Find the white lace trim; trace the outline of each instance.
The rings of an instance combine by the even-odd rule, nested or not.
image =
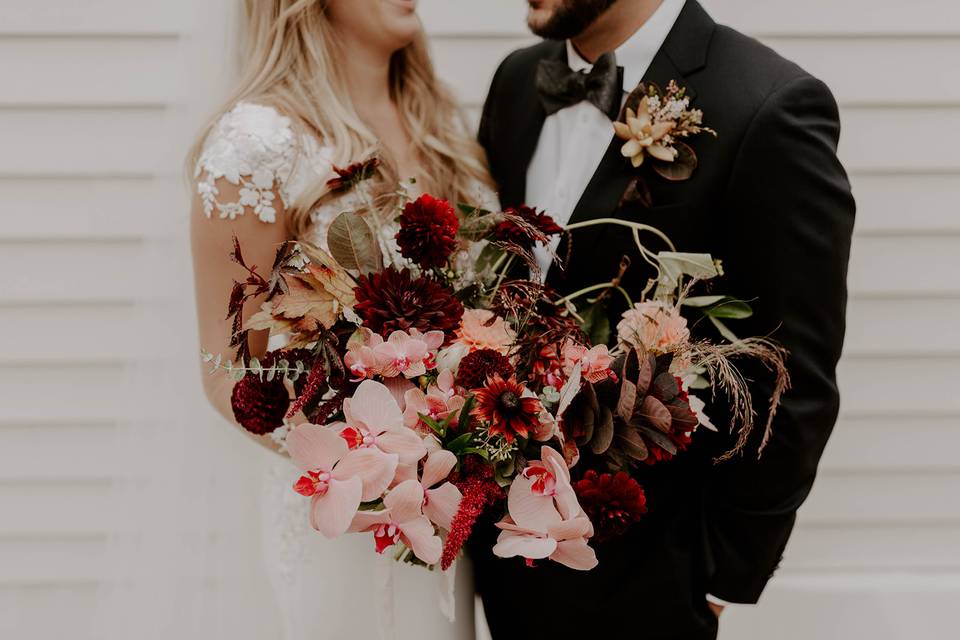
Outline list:
[[[240,102],[217,122],[207,140],[196,168],[197,190],[201,198],[206,216],[211,217],[216,210],[220,219],[235,219],[249,208],[265,223],[276,222],[275,197],[278,192],[285,207],[291,200],[286,187],[293,173],[300,147],[294,136],[290,119],[269,106]],[[220,202],[216,181],[222,178],[241,188],[237,202]]]

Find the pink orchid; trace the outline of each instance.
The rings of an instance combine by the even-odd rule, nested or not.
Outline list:
[[[429,453],[424,463],[420,478],[420,482],[424,492],[423,512],[430,521],[443,529],[450,531],[451,523],[459,507],[462,495],[459,489],[450,482],[446,480],[457,463],[456,455],[447,450],[437,448]]]
[[[305,474],[294,484],[294,489],[300,494],[311,498],[310,520],[313,527],[328,538],[334,538],[346,532],[361,502],[378,498],[386,490],[394,475],[398,464],[398,455],[369,451],[349,451],[346,441],[330,428],[304,423],[292,429],[285,442],[293,461]]]
[[[355,515],[348,530],[355,532],[373,532],[377,552],[382,553],[389,547],[400,541],[412,550],[419,559],[428,564],[434,564],[439,561],[442,553],[442,542],[430,520],[422,511],[425,497],[422,484],[415,480],[408,480],[398,485],[388,493],[384,499],[385,510],[360,512]]]
[[[443,421],[452,413],[460,410],[465,403],[465,398],[456,393],[453,373],[448,370],[442,370],[438,376],[435,384],[429,385],[426,392],[416,387],[408,390],[404,397],[404,424],[409,428],[428,434],[433,433],[422,421],[419,416],[423,415],[437,421]]]
[[[570,481],[569,471],[561,454],[549,447],[543,447],[541,454],[542,460],[533,462],[515,477],[508,494],[508,516],[496,525],[502,530],[492,551],[499,557],[525,557],[528,561],[547,558],[577,570],[589,570],[597,565],[596,554],[586,541],[594,534],[592,524],[579,505]]]
[[[364,327],[357,330],[350,338],[347,344],[347,352],[343,359],[346,367],[355,377],[355,381],[371,378],[381,373],[378,361],[374,348],[383,343],[383,338],[368,328]]]
[[[373,347],[373,352],[377,360],[377,365],[381,374],[386,377],[393,377],[402,375],[408,378],[418,377],[425,374],[428,368],[432,368],[436,350],[443,344],[445,334],[441,331],[431,331],[424,334],[415,329],[411,329],[409,333],[404,331],[395,331],[391,333],[386,342],[382,342]]]
[[[347,422],[332,424],[351,450],[369,449],[387,454],[397,454],[400,464],[414,464],[426,455],[426,449],[419,434],[404,426],[402,411],[394,396],[386,386],[376,381],[366,380],[360,384],[352,397],[344,400],[343,411]]]
[[[571,375],[576,364],[580,363],[583,379],[595,384],[609,378],[613,373],[610,367],[613,360],[606,345],[597,345],[591,348],[567,340],[563,345],[562,352],[564,371],[567,376]]]

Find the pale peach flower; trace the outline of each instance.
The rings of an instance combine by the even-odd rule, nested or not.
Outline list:
[[[460,327],[457,331],[457,336],[460,342],[466,345],[473,351],[484,349],[492,349],[506,356],[515,338],[515,333],[507,324],[503,318],[496,316],[490,310],[476,309],[468,309],[464,311]]]
[[[423,415],[441,423],[453,412],[458,412],[465,405],[465,398],[456,393],[453,374],[448,370],[443,370],[439,374],[435,383],[428,386],[426,393],[418,387],[411,388],[404,393],[404,423],[407,427],[428,435],[434,433],[419,417]]]
[[[681,316],[678,307],[655,300],[636,304],[624,313],[622,319],[617,327],[618,339],[621,348],[631,348],[658,353],[676,352],[683,349],[689,342],[690,334],[686,319]]]
[[[615,131],[617,136],[626,141],[620,150],[623,156],[630,159],[633,166],[638,168],[642,165],[646,155],[668,162],[674,162],[678,152],[668,143],[669,138],[664,140],[675,126],[675,122],[668,120],[655,121],[650,109],[649,97],[645,97],[640,100],[636,113],[630,107],[626,111],[626,122],[614,122]]]

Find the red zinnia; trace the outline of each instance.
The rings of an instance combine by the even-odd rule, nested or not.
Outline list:
[[[589,517],[596,530],[594,538],[599,542],[624,534],[631,524],[640,520],[641,516],[647,511],[644,490],[628,473],[621,471],[615,474],[606,473],[600,474],[593,470],[588,470],[582,479],[574,483],[574,488],[581,506]]]
[[[407,331],[413,327],[424,333],[433,330],[441,330],[450,334],[459,326],[463,313],[463,306],[450,291],[435,281],[425,277],[413,277],[409,269],[397,270],[391,266],[380,272],[361,276],[354,291],[357,302],[353,310],[364,320],[364,325],[376,333],[385,336],[396,330]]]
[[[453,208],[448,201],[437,199],[425,194],[415,201],[408,203],[400,217],[400,228],[396,237],[402,256],[426,269],[443,267],[457,246],[456,234],[459,228],[459,220]]]
[[[493,234],[498,241],[516,245],[528,251],[532,248],[535,242],[550,236],[562,233],[563,229],[549,215],[527,206],[523,205],[519,207],[508,209],[504,212],[508,217],[494,227]]]
[[[469,390],[482,387],[490,376],[498,375],[504,378],[508,378],[515,374],[515,369],[506,356],[493,349],[481,349],[468,354],[461,360],[457,370],[456,384]]]
[[[524,397],[525,386],[512,377],[506,380],[499,375],[494,375],[487,380],[486,385],[475,393],[476,405],[472,414],[487,423],[491,434],[500,434],[510,443],[517,437],[526,438],[531,431],[536,429],[539,423],[539,416],[543,409],[539,399],[534,396]]]

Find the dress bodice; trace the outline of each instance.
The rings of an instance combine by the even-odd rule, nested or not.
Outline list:
[[[291,119],[270,106],[248,102],[239,102],[215,123],[205,142],[195,170],[197,189],[206,216],[232,219],[244,215],[256,215],[263,223],[277,223],[277,200],[285,207],[289,206],[314,184],[334,177],[335,148],[323,144],[308,132],[295,130]],[[359,195],[354,191],[329,197],[311,213],[311,225],[304,240],[325,249],[327,230],[334,219],[343,211],[357,209],[361,203]],[[378,231],[383,248],[401,262],[394,240],[396,226],[392,219],[371,225]],[[498,207],[496,195],[488,188],[479,184],[475,187],[476,199],[472,204],[494,209]],[[239,188],[239,197],[229,202],[221,195],[222,180]]]

